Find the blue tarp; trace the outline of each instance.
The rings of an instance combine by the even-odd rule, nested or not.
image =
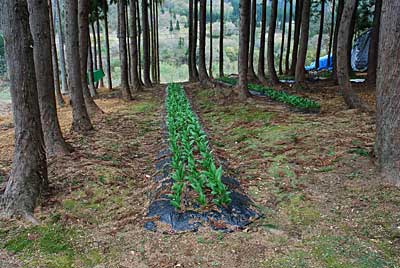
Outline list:
[[[319,66],[318,70],[321,70],[326,69],[331,70],[333,68],[332,61],[332,56],[330,60],[330,64],[328,67],[328,55],[325,56],[321,57],[320,56],[319,62]],[[315,60],[314,62],[310,64],[311,65],[305,67],[306,71],[314,70],[315,68],[315,62],[316,64]]]

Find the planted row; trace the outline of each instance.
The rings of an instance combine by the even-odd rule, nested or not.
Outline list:
[[[172,188],[172,194],[169,195],[172,205],[179,209],[182,207],[182,195],[185,189],[194,191],[196,196],[196,200],[199,205],[203,206],[207,206],[207,193],[211,194],[213,198],[213,203],[220,205],[227,205],[231,202],[230,193],[225,185],[221,182],[222,171],[221,167],[217,168],[214,161],[205,133],[201,128],[199,121],[191,109],[189,102],[185,95],[182,86],[175,84],[170,84],[167,89],[166,109],[167,113],[167,127],[169,143],[172,155],[171,167],[173,171],[172,178],[174,182]]]
[[[273,100],[277,101],[299,108],[307,110],[319,110],[321,105],[317,102],[306,98],[304,98],[294,95],[289,94],[283,91],[279,91],[259,85],[255,84],[249,84],[248,87],[251,90],[264,94]],[[236,79],[228,77],[222,77],[217,79],[228,84],[234,85],[238,82]]]

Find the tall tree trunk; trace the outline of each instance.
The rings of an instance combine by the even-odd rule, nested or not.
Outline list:
[[[93,51],[94,67],[94,69],[98,70],[97,54],[98,56],[97,49],[97,38],[95,29],[94,24],[94,22],[93,21],[90,25],[92,31],[93,41],[92,45]],[[85,1],[87,0],[83,0]]]
[[[349,35],[351,35],[350,30],[350,25],[354,14],[354,10],[356,7],[357,0],[349,0],[345,2],[345,3],[339,29],[338,37],[337,54],[337,72],[339,87],[342,95],[347,106],[352,109],[355,108],[366,109],[366,107],[353,89],[349,80],[349,70],[348,61],[349,59],[348,48],[350,45]]]
[[[39,108],[33,57],[33,43],[29,27],[29,16],[26,1],[18,0],[16,1],[2,1],[0,4],[0,28],[2,28],[5,39],[5,52],[8,64],[8,68],[11,84],[10,89],[11,93],[14,123],[15,145],[12,169],[6,187],[4,194],[0,197],[0,215],[9,216],[19,215],[32,220],[35,206],[42,190],[47,186],[47,168],[42,129]]]
[[[239,51],[238,64],[239,78],[237,88],[238,93],[240,99],[245,99],[251,96],[248,90],[248,78],[247,80],[248,71],[249,44],[250,19],[250,4],[248,0],[240,0],[240,17],[239,40]]]
[[[58,60],[57,49],[55,39],[55,35],[54,26],[55,24],[52,9],[51,0],[48,0],[49,14],[50,22],[49,26],[50,26],[51,50],[52,58],[53,73],[54,79],[54,84],[56,95],[56,100],[60,107],[63,107],[65,104],[61,91],[60,82],[59,69]]]
[[[267,22],[266,18],[267,8],[267,0],[262,0],[262,4],[261,25],[260,46],[259,52],[258,67],[258,78],[264,85],[268,84],[268,81],[265,76],[265,52],[266,32]]]
[[[84,132],[94,129],[89,118],[85,103],[83,92],[84,89],[82,84],[80,52],[79,41],[78,12],[78,0],[65,0],[65,30],[67,38],[66,41],[66,53],[68,76],[68,85],[69,85],[73,115],[72,130],[79,132]]]
[[[209,32],[210,36],[209,53],[209,75],[212,79],[213,75],[212,71],[213,53],[213,46],[212,41],[213,43],[212,23],[213,18],[212,7],[212,0],[210,0],[210,24],[209,28],[210,34]]]
[[[248,74],[251,79],[256,79],[257,77],[255,73],[254,66],[254,59],[255,39],[256,25],[257,5],[256,0],[248,0],[251,1],[251,8],[250,27],[250,40],[249,55]]]
[[[274,85],[279,84],[279,79],[277,75],[275,67],[274,50],[274,42],[276,26],[277,14],[278,0],[272,0],[271,13],[271,17],[268,34],[268,44],[267,59],[268,63],[269,79],[270,83]]]
[[[121,92],[124,99],[128,100],[132,100],[132,96],[129,88],[128,73],[128,66],[126,36],[126,30],[124,0],[118,0],[118,28],[119,50],[120,59],[121,79]]]
[[[188,32],[188,48],[189,52],[188,59],[188,65],[189,81],[193,82],[194,81],[196,80],[193,71],[193,63],[194,65],[192,53],[193,53],[193,37],[192,39],[193,33],[193,27],[194,25],[193,20],[193,16],[194,0],[189,0],[189,5],[188,24],[189,27]]]
[[[321,0],[320,20],[320,23],[319,32],[317,45],[316,58],[316,63],[315,67],[318,71],[319,67],[319,61],[321,53],[322,41],[324,25],[325,9],[325,0]]]
[[[152,79],[154,83],[157,83],[157,75],[156,56],[156,43],[155,24],[155,0],[150,0],[151,5],[150,6],[150,11],[151,31],[151,53],[152,57],[151,58]]]
[[[60,7],[59,2],[59,0],[54,0],[55,3],[54,8],[55,12],[54,13],[56,18],[57,24],[56,26],[58,30],[58,38],[60,57],[60,65],[61,77],[62,89],[62,93],[69,93],[69,89],[67,80],[66,63],[65,58],[64,43],[65,45],[64,34],[62,24]]]
[[[97,33],[97,37],[98,55],[99,69],[103,70],[102,55],[101,41],[100,26],[99,19],[97,19],[96,22]],[[100,81],[100,87],[103,88],[104,88],[104,84],[103,77]]]
[[[89,0],[80,0],[78,5],[79,17],[78,15],[79,31],[79,50],[80,62],[81,82],[83,90],[84,99],[87,110],[89,114],[102,113],[102,111],[97,105],[92,98],[96,92],[90,92],[88,85],[87,76],[87,65],[88,53],[89,41],[88,43],[89,35]],[[93,31],[93,38],[95,38],[95,31]],[[94,43],[94,47],[96,47],[96,43]]]
[[[368,84],[372,87],[374,87],[376,83],[376,79],[377,65],[378,58],[379,36],[379,32],[381,15],[382,1],[383,0],[376,0],[375,3],[375,7],[373,25],[371,33],[371,38],[368,57]]]
[[[399,111],[400,103],[400,68],[399,64],[400,60],[400,26],[400,2],[396,0],[387,0],[382,2],[382,14],[380,24],[380,28],[377,83],[377,110],[376,114],[377,118],[376,135],[376,153],[380,170],[383,176],[389,180],[400,186],[400,140],[399,136],[400,130],[400,115]]]
[[[90,92],[94,92],[95,88],[94,77],[94,66],[93,61],[92,44],[90,33],[88,36],[88,64],[88,85],[90,89]]]
[[[279,74],[282,75],[283,73],[283,57],[285,41],[286,20],[287,6],[287,0],[284,0],[284,9],[283,20],[282,31],[281,48],[280,52],[279,69]],[[289,37],[290,39],[290,36]]]
[[[160,75],[160,64],[159,47],[159,2],[156,1],[156,55],[157,73],[157,83],[160,83],[161,78]]]
[[[220,28],[219,47],[219,76],[222,77],[224,76],[224,65],[223,67],[224,61],[224,0],[220,0]]]
[[[198,20],[199,14],[199,0],[194,0],[194,25],[193,32],[194,30],[193,37],[193,56],[192,54],[193,60],[192,58],[193,64],[193,73],[197,82],[199,79],[199,72],[197,66],[197,46],[198,38],[199,18]]]
[[[130,7],[129,12],[130,10],[130,23],[131,23],[130,27],[131,43],[130,41],[131,51],[131,68],[132,84],[133,88],[136,92],[141,90],[141,86],[139,78],[138,67],[138,57],[137,36],[137,30],[136,1],[130,1],[129,3]]]
[[[199,79],[201,83],[205,84],[209,81],[209,77],[207,73],[205,54],[206,40],[206,11],[207,1],[205,0],[200,0],[200,31],[199,52]]]
[[[297,62],[299,44],[300,36],[300,32],[302,17],[303,1],[301,0],[296,0],[295,15],[295,26],[293,44],[292,55],[292,59],[291,66],[288,74],[294,76],[295,74]]]
[[[37,90],[38,94],[41,119],[47,155],[61,155],[68,154],[70,151],[62,135],[57,115],[54,85],[53,64],[48,60],[52,57],[51,53],[52,49],[51,42],[50,24],[49,9],[47,1],[33,0],[28,0],[30,26],[34,44],[33,50],[36,75]]]
[[[352,72],[351,59],[351,53],[353,45],[353,41],[355,33],[355,29],[357,16],[357,8],[359,1],[360,0],[356,0],[355,8],[354,9],[350,26],[349,31],[350,33],[348,37],[349,38],[348,53],[348,63],[349,76]]]
[[[343,13],[344,5],[344,0],[338,0],[337,15],[335,25],[335,29],[333,43],[333,50],[332,59],[333,67],[332,78],[335,82],[337,79],[337,52],[338,40],[338,36],[341,19]]]
[[[301,19],[301,30],[300,45],[298,53],[298,57],[296,66],[295,79],[296,87],[302,88],[306,87],[305,82],[305,63],[308,45],[309,31],[309,24],[310,14],[311,0],[304,0],[303,5]]]
[[[150,62],[150,31],[149,26],[148,5],[148,0],[142,0],[142,18],[143,40],[143,48],[144,62],[143,75],[144,85],[147,87],[151,87],[152,85],[150,78],[150,67],[151,69]]]
[[[138,34],[137,44],[138,48],[138,66],[139,80],[141,84],[141,86],[144,86],[144,83],[142,79],[142,58],[141,39],[141,34],[142,30],[141,23],[140,9],[139,0],[135,0],[136,2],[137,12],[137,16]]]
[[[286,54],[285,61],[285,74],[287,74],[289,73],[290,63],[290,56],[291,42],[292,28],[292,24],[293,6],[293,0],[290,0],[289,5],[290,3],[289,16],[289,21],[288,34],[288,38]]]
[[[331,25],[329,43],[328,55],[327,64],[328,68],[331,64],[331,57],[333,41],[333,36],[335,24],[335,0],[333,0],[332,3],[332,10],[331,21]]]
[[[111,69],[110,50],[109,38],[108,21],[108,7],[107,0],[102,0],[102,5],[104,17],[105,40],[106,42],[106,62],[107,76],[108,86],[109,90],[112,90],[112,82]]]
[[[125,2],[124,4],[125,22],[125,37],[126,41],[127,57],[128,75],[129,89],[130,91],[130,86],[132,83],[132,75],[131,77],[132,72],[131,67],[132,69],[131,62],[131,58],[130,43],[129,34],[130,32],[128,10],[128,2]]]

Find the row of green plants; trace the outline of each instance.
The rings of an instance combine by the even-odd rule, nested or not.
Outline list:
[[[301,109],[308,110],[320,110],[320,104],[313,100],[289,94],[283,91],[275,90],[271,88],[267,88],[261,85],[253,84],[249,84],[248,87],[251,90],[264,94],[273,100],[281,102]],[[220,81],[229,84],[234,85],[238,82],[236,79],[229,77],[222,77],[217,79]]]
[[[172,205],[178,209],[182,208],[182,195],[185,190],[191,189],[197,194],[196,202],[203,207],[207,206],[207,193],[211,194],[213,203],[217,205],[227,205],[231,202],[230,193],[222,181],[222,167],[216,167],[208,142],[205,132],[202,130],[198,119],[191,109],[190,104],[181,85],[175,84],[170,84],[167,88],[166,108],[167,114],[166,119],[169,143],[172,155],[171,163],[173,184],[172,188],[172,192],[169,196]]]

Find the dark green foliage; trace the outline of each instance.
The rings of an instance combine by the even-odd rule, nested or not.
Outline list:
[[[176,22],[175,30],[178,31],[180,30],[180,25],[178,19]]]
[[[189,187],[197,194],[197,203],[204,207],[207,203],[206,190],[207,187],[214,198],[213,202],[218,205],[229,204],[231,200],[230,193],[227,188],[222,182],[222,167],[217,168],[214,163],[214,160],[209,147],[205,132],[201,128],[199,121],[192,111],[188,101],[181,86],[176,84],[170,84],[167,89],[168,93],[166,104],[167,114],[167,126],[172,157],[171,166],[173,170],[172,178],[174,182],[172,189],[172,194],[169,195],[172,205],[179,209],[181,208],[181,195],[185,188]]]
[[[173,29],[173,24],[172,20],[170,20],[170,24],[169,29],[170,32],[173,32],[174,28]]]
[[[5,52],[4,49],[4,40],[2,36],[0,34],[0,75],[4,74],[6,71]]]

